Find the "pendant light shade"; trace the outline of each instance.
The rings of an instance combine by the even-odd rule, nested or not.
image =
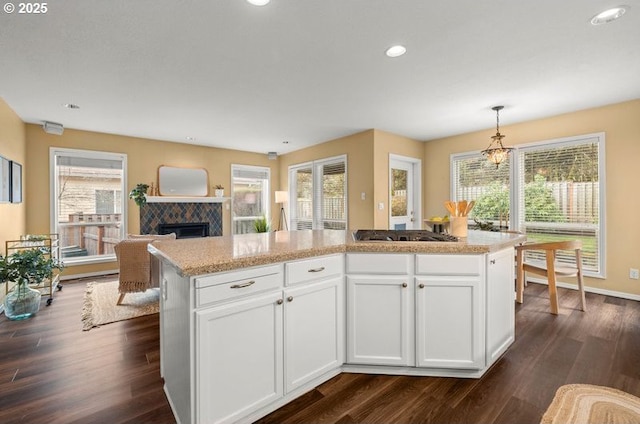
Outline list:
[[[508,159],[509,153],[514,148],[508,147],[504,147],[502,143],[502,139],[506,137],[500,133],[499,128],[499,111],[505,107],[503,106],[495,106],[491,109],[496,111],[496,135],[492,136],[492,140],[487,148],[480,153],[486,156],[488,160],[496,165],[496,170],[499,166],[499,164]]]

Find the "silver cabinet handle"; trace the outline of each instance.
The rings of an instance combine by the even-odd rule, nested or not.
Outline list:
[[[405,281],[405,283],[402,283],[402,287],[404,288],[408,287],[408,285]]]
[[[294,296],[289,296],[288,298],[287,296],[287,301],[290,302],[292,302],[294,298],[292,297]]]
[[[165,300],[165,302],[168,298],[167,289],[167,279],[165,278],[162,279],[161,289],[163,300]]]
[[[309,269],[308,272],[313,273],[320,272],[324,271],[325,267],[318,267],[320,268]]]
[[[278,299],[276,303],[279,305],[280,305],[284,302],[283,301],[282,299]]]
[[[254,284],[255,282],[256,281],[252,280],[245,283],[239,284],[235,284],[229,287],[232,289],[235,289],[248,287]]]
[[[423,284],[419,284],[419,288],[422,289],[426,286]]]

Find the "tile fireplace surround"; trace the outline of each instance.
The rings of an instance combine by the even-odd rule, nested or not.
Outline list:
[[[160,224],[196,223],[209,222],[209,236],[218,236],[222,235],[222,203],[199,203],[185,202],[175,203],[148,203],[140,208],[140,234],[158,234],[158,228]]]

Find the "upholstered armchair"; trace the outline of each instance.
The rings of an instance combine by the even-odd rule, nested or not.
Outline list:
[[[141,235],[143,236],[132,235],[116,244],[114,248],[119,268],[119,285],[118,290],[120,294],[117,302],[117,306],[121,304],[126,294],[136,292],[143,292],[151,287],[151,276],[152,272],[151,265],[151,256],[147,249],[148,244],[157,239],[175,239],[176,235],[173,233],[166,235]]]

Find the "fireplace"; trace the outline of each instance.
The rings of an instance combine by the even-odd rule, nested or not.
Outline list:
[[[191,224],[208,224],[207,230],[188,229],[187,233],[193,235],[181,237],[199,237],[203,235],[202,231],[207,231],[206,236],[222,236],[222,203],[174,202],[149,202],[140,209],[140,234],[156,234],[160,232],[160,226],[170,224],[174,225]],[[172,232],[176,231],[174,228],[166,232]]]
[[[209,223],[205,222],[199,223],[163,223],[158,225],[158,234],[163,235],[163,234],[176,233],[176,238],[186,238],[205,237],[209,236]]]

